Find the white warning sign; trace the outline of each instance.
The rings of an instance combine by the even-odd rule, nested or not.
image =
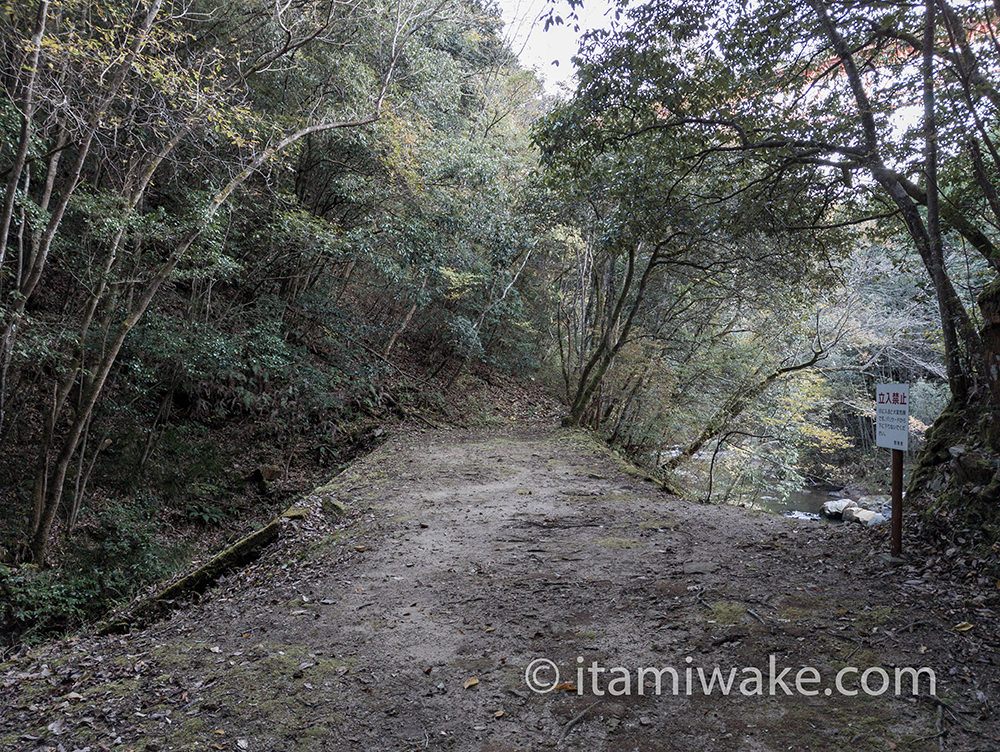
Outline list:
[[[909,389],[908,384],[891,383],[876,385],[876,446],[886,448],[904,450],[908,449],[909,423]]]

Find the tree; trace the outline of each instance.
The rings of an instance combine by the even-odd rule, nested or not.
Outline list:
[[[996,366],[999,285],[995,282],[976,289],[981,314],[969,310],[947,268],[948,238],[961,240],[950,252],[975,252],[995,274],[998,256],[994,245],[997,161],[993,132],[999,98],[993,77],[1000,51],[991,32],[999,19],[993,6],[953,6],[944,0],[914,6],[903,3],[838,3],[813,0],[756,6],[739,3],[645,3],[623,12],[621,25],[611,31],[593,33],[581,49],[580,88],[573,102],[574,115],[562,122],[561,139],[600,150],[633,140],[688,143],[685,158],[692,172],[730,170],[734,160],[743,168],[727,190],[715,194],[716,200],[741,193],[772,204],[772,195],[799,191],[803,200],[780,207],[776,219],[791,231],[877,222],[885,228],[904,228],[935,292],[953,408],[960,425],[973,426],[982,411],[995,412],[999,370]],[[945,433],[966,430],[944,420],[939,427]],[[988,432],[983,437],[996,451],[996,437]]]
[[[766,203],[741,190],[727,195],[727,185],[749,173],[735,158],[717,173],[692,166],[686,155],[703,147],[705,141],[696,135],[668,141],[650,133],[619,140],[593,140],[588,133],[595,123],[612,128],[620,113],[604,109],[599,116],[582,101],[575,101],[553,111],[538,131],[549,183],[562,202],[563,216],[576,216],[581,236],[569,244],[569,259],[574,266],[558,278],[563,291],[558,326],[563,379],[570,405],[568,423],[598,426],[612,413],[621,416],[627,406],[599,398],[602,386],[619,353],[637,338],[652,343],[653,358],[677,358],[678,338],[693,334],[700,346],[708,335],[720,339],[744,332],[747,319],[764,304],[766,286],[780,287],[792,300],[803,301],[808,288],[818,289],[829,281],[823,266],[843,248],[844,240],[805,231],[794,237],[777,219],[780,207],[797,213],[813,194],[809,189],[773,190]],[[766,379],[767,365],[760,364],[763,382],[742,395],[747,399],[762,393],[777,377],[800,369],[785,361]],[[636,371],[624,378],[629,401],[638,397],[644,377]],[[816,364],[824,352],[808,347],[803,369]],[[714,427],[698,444],[716,434],[722,425],[718,417],[708,422]],[[747,403],[733,394],[731,408]]]
[[[44,281],[55,272],[50,261],[74,223],[81,200],[104,195],[111,200],[111,211],[89,217],[95,246],[73,327],[49,345],[60,364],[44,394],[46,422],[39,443],[30,542],[32,559],[44,564],[52,525],[62,501],[69,470],[81,447],[124,343],[173,272],[212,227],[233,194],[271,162],[306,137],[325,132],[365,128],[379,120],[407,44],[447,3],[367,6],[312,0],[281,6],[241,6],[206,29],[198,10],[155,0],[138,10],[111,3],[87,13],[72,4],[41,1],[7,16],[7,39],[26,41],[9,46],[7,90],[15,92],[21,125],[9,170],[1,224],[9,230],[0,237],[0,290],[4,295],[0,355],[0,384],[6,392],[19,333],[30,327],[29,310]],[[177,158],[197,160],[191,148],[204,133],[227,144],[223,151],[225,169],[203,176],[212,187],[168,221],[159,220],[159,238],[145,236],[139,225],[156,214],[142,212],[155,180],[177,178]],[[294,54],[307,48],[341,44],[367,26],[368,59],[355,58],[365,72],[352,92],[331,84],[332,72],[310,67],[314,58]],[[294,111],[281,110],[269,86],[300,82]],[[150,246],[141,266],[129,245]],[[223,32],[229,32],[226,52],[215,46]],[[115,278],[132,272],[137,279],[125,286]],[[30,178],[36,161],[41,164],[41,183]],[[21,208],[15,235],[12,230],[14,207]],[[19,243],[16,253],[5,253],[13,236]],[[0,396],[0,419],[8,398]],[[260,108],[256,114],[246,108],[247,101]],[[110,170],[106,154],[114,153]],[[33,147],[39,157],[28,160]]]

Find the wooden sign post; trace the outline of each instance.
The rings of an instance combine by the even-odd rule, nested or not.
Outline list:
[[[902,500],[903,454],[908,447],[909,425],[908,419],[909,401],[908,384],[889,383],[876,386],[876,446],[890,449],[892,453],[892,472],[891,495],[892,501],[891,524],[891,556],[900,557],[902,550]]]

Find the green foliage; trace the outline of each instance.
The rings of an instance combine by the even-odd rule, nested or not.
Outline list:
[[[765,8],[736,3],[617,3],[622,22],[612,30],[591,32],[580,47],[576,95],[544,116],[535,128],[552,212],[572,227],[551,255],[559,272],[558,321],[548,325],[559,369],[548,372],[584,420],[642,459],[654,463],[668,444],[703,452],[722,442],[722,463],[734,462],[744,489],[766,482],[794,485],[806,474],[841,477],[868,469],[872,439],[871,393],[876,380],[910,380],[931,403],[920,407],[920,416],[936,417],[943,376],[939,279],[926,277],[927,260],[913,254],[913,235],[889,209],[906,208],[911,198],[890,201],[884,190],[896,178],[858,156],[871,155],[909,173],[923,169],[922,133],[895,125],[902,90],[916,93],[921,84],[911,57],[894,53],[920,33],[923,9],[859,4],[846,8],[832,21],[864,69],[863,85],[875,106],[873,132],[862,120],[846,74],[828,61],[843,57],[820,22],[820,6],[782,2]],[[986,260],[967,253],[976,238],[955,224],[946,238],[945,266],[968,310],[994,274]],[[948,207],[964,201],[970,217],[985,210],[980,186],[971,186],[963,155],[971,146],[954,141],[941,161]],[[958,138],[963,114],[955,78],[944,76],[939,86],[941,138]],[[651,268],[648,284],[627,286],[631,258],[636,269]],[[804,371],[785,371],[814,354],[820,357]],[[796,399],[809,409],[793,410]]]
[[[483,347],[474,324],[468,319],[460,315],[451,320],[449,324],[447,341],[454,352],[465,358],[477,358],[483,355]]]
[[[199,501],[186,506],[186,514],[188,519],[206,526],[218,526],[224,522],[229,518],[229,514],[224,510],[218,506],[207,502]]]
[[[76,587],[74,581],[69,582],[56,570],[40,570],[32,565],[8,566],[0,564],[0,593],[4,594],[0,602],[0,620],[5,638],[11,641],[17,640],[32,641],[41,638],[49,632],[78,623],[86,616],[90,589]]]
[[[35,641],[56,632],[72,629],[100,615],[112,605],[128,599],[149,583],[169,576],[179,564],[179,551],[165,548],[155,532],[155,509],[148,499],[136,498],[128,502],[108,504],[100,509],[85,536],[74,537],[67,546],[63,567],[43,569],[27,564],[11,566],[0,565],[0,631],[8,641]]]
[[[31,531],[30,479],[10,497],[17,532],[4,541],[4,558],[46,560],[66,567],[86,552],[75,548],[87,539],[98,552],[118,545],[110,534],[88,538],[100,514],[138,489],[149,489],[150,516],[135,526],[152,534],[167,519],[196,527],[215,527],[240,513],[228,499],[243,490],[248,464],[269,453],[328,466],[342,462],[345,448],[364,442],[349,426],[361,416],[381,420],[405,414],[415,370],[449,385],[465,367],[522,371],[534,362],[539,332],[521,294],[530,284],[535,218],[525,219],[537,188],[528,179],[537,159],[526,130],[542,90],[505,44],[497,8],[474,0],[452,2],[446,12],[431,2],[350,4],[313,0],[288,5],[223,0],[176,8],[51,2],[37,49],[31,42],[42,5],[9,5],[0,24],[10,44],[0,54],[11,73],[0,106],[0,171],[13,176],[17,192],[0,268],[0,475],[33,479],[42,456],[44,514]],[[66,544],[55,542],[68,506],[79,502],[80,517]],[[23,113],[30,121],[27,167],[15,165]],[[47,572],[20,584],[42,589],[68,583]],[[124,590],[108,569],[102,588]],[[25,64],[24,53],[39,55],[38,66]],[[224,446],[234,435],[251,446]],[[81,618],[66,604],[66,623]]]

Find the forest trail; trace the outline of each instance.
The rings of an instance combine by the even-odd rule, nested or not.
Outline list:
[[[344,516],[298,520],[257,563],[217,584],[199,601],[149,628],[124,636],[86,637],[49,644],[0,667],[0,749],[231,750],[733,750],[931,750],[1000,748],[996,713],[996,632],[959,584],[933,588],[914,566],[893,566],[874,554],[880,533],[681,501],[662,492],[584,432],[541,427],[506,430],[402,431],[306,500],[316,508],[335,499],[348,507]],[[685,668],[756,666],[766,674],[771,654],[780,668],[817,667],[827,688],[842,666],[932,666],[947,707],[927,698],[812,696],[704,696],[698,684],[690,695],[639,693],[634,672],[630,696],[596,696],[588,674],[581,692],[563,688],[539,695],[525,685],[525,668],[539,657],[554,661],[566,683],[577,684],[577,656],[605,667],[676,667],[683,685]],[[963,633],[952,628],[964,620],[975,625]],[[606,674],[597,688],[610,690]]]

